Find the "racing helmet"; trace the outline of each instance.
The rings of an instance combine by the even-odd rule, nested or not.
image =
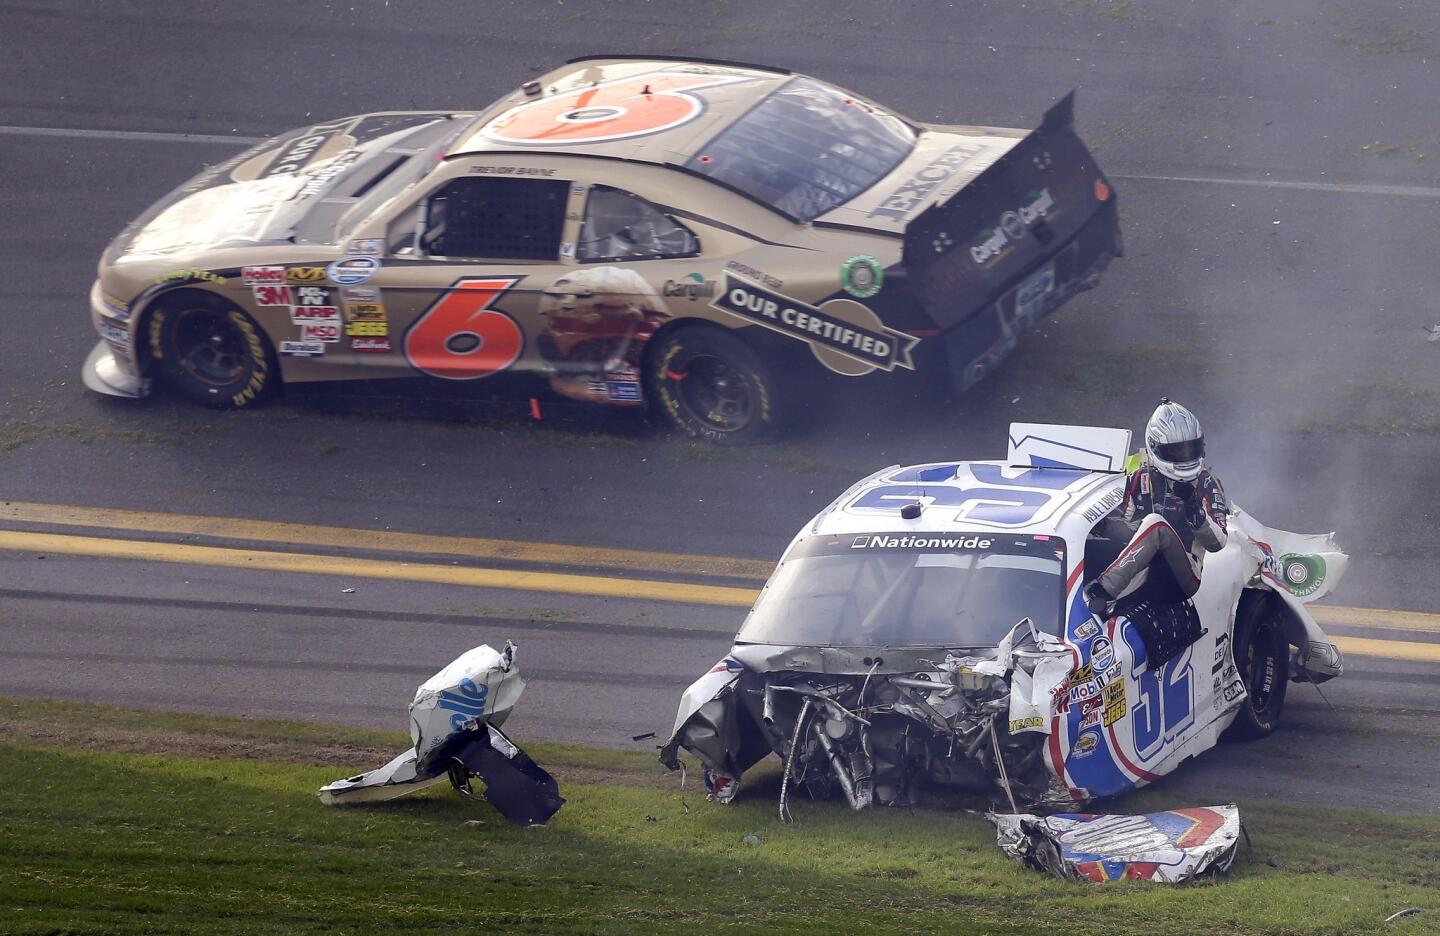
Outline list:
[[[1148,422],[1145,435],[1146,449],[1151,462],[1162,475],[1174,481],[1194,481],[1202,471],[1205,448],[1203,432],[1198,419],[1186,408],[1163,397]]]

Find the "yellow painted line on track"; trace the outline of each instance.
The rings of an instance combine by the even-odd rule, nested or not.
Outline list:
[[[1346,655],[1440,664],[1440,643],[1430,643],[1353,637],[1349,636],[1330,636],[1331,641]]]
[[[1440,614],[1365,608],[1356,608],[1322,605],[1311,605],[1307,608],[1320,625],[1333,625],[1372,629],[1400,630],[1440,634]]]
[[[377,550],[419,555],[436,555],[568,565],[590,568],[689,575],[713,575],[762,580],[774,569],[770,561],[634,550],[305,525],[293,523],[21,502],[0,503],[0,521],[28,522],[95,529],[211,537],[282,545]],[[747,588],[546,572],[462,567],[184,544],[158,543],[78,535],[0,531],[0,549],[372,578],[665,601],[748,608],[759,592]],[[1440,634],[1440,614],[1311,604],[1309,610],[1321,625]],[[1338,636],[1332,638],[1344,652],[1359,655],[1440,663],[1440,644]]]
[[[0,520],[84,527],[96,529],[189,535],[290,545],[377,550],[403,553],[445,555],[481,559],[498,559],[610,569],[765,579],[773,568],[774,562],[614,548],[588,547],[483,538],[454,537],[243,519],[19,502],[0,503]]]
[[[499,569],[476,568],[267,551],[53,534],[0,531],[0,549],[143,561],[150,561],[293,573],[397,580],[469,586],[749,608],[758,592],[752,589],[674,582]]]

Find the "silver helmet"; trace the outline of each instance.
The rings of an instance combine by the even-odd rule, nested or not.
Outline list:
[[[1151,462],[1165,477],[1178,481],[1194,481],[1202,471],[1205,448],[1203,432],[1197,418],[1186,407],[1163,398],[1150,418],[1145,432],[1146,448]]]

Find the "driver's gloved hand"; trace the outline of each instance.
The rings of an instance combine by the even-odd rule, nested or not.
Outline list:
[[[1087,608],[1095,615],[1103,619],[1107,619],[1113,607],[1113,599],[1098,579],[1086,585],[1083,591],[1083,597]]]

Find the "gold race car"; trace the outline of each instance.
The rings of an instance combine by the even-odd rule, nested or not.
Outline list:
[[[917,124],[824,81],[774,68],[697,60],[602,57],[571,61],[479,112],[396,112],[347,117],[285,134],[204,171],[132,222],[104,253],[89,304],[101,339],[83,366],[86,385],[103,393],[142,397],[154,381],[217,408],[249,406],[287,383],[387,378],[470,382],[510,372],[539,375],[563,398],[625,406],[648,405],[687,434],[719,441],[747,441],[774,432],[797,379],[829,373],[851,377],[908,369],[942,371],[962,390],[993,368],[1027,329],[1078,291],[1091,288],[1121,248],[1115,193],[1074,131],[1070,95],[1051,108],[1036,131]]]

